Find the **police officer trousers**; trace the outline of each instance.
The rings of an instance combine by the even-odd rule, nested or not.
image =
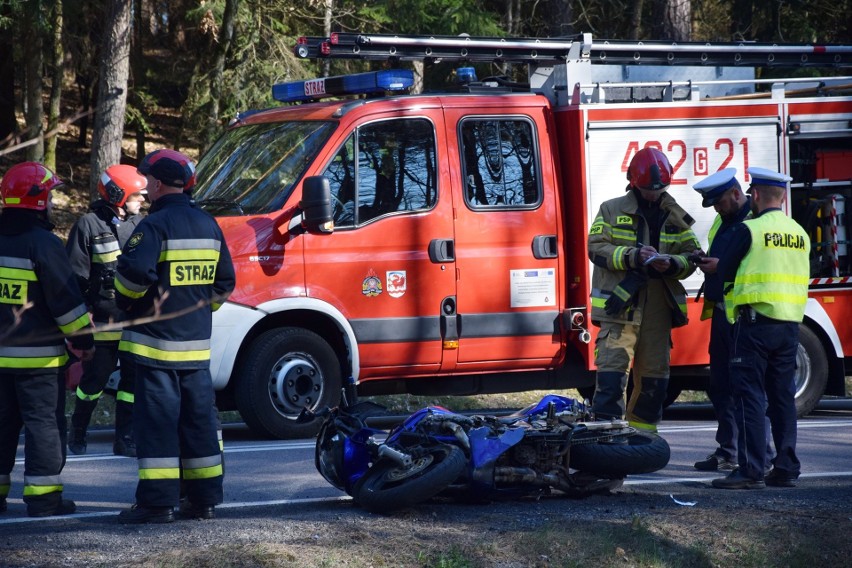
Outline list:
[[[133,419],[139,469],[139,480],[136,492],[137,505],[145,507],[163,507],[176,506],[179,502],[182,477],[189,502],[199,506],[220,504],[223,497],[223,467],[217,432],[217,420],[212,382],[208,369],[166,369],[137,364],[135,405]]]
[[[715,438],[718,446],[714,454],[732,462],[737,462],[738,458],[737,448],[738,430],[735,417],[735,402],[730,380],[730,363],[733,333],[733,325],[728,322],[724,306],[717,304],[713,310],[711,324],[711,332],[709,345],[710,369],[709,383],[707,393],[713,407],[718,424]],[[774,455],[770,433],[770,422],[766,417],[766,455],[768,461]]]
[[[48,370],[35,374],[0,372],[0,496],[8,496],[20,431],[24,428],[25,454],[23,499],[30,513],[53,510],[61,504],[63,486],[60,475],[65,463],[66,423],[64,411],[65,401],[65,390],[64,379],[58,370]]]
[[[766,432],[765,415],[770,419],[773,440],[777,452],[773,466],[785,477],[799,477],[800,464],[795,451],[797,432],[795,400],[795,384],[796,354],[798,343],[798,323],[771,319],[752,312],[755,318],[740,316],[734,325],[730,366],[730,378],[735,400],[735,418],[738,431],[738,460],[741,474],[755,480],[763,479],[766,466]]]

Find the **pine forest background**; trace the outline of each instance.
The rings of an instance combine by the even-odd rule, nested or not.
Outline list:
[[[173,147],[197,158],[211,145],[238,111],[275,106],[270,87],[277,82],[366,70],[370,63],[351,61],[318,62],[297,60],[292,51],[298,36],[326,36],[333,31],[376,33],[526,37],[564,37],[589,31],[597,39],[645,39],[683,41],[747,41],[804,43],[850,43],[852,20],[852,0],[237,0],[0,0],[0,175],[14,163],[33,159],[53,168],[81,197],[78,202],[60,203],[57,209],[69,223],[84,210],[97,185],[96,173],[117,162],[135,164],[142,155],[158,147]],[[479,76],[506,72],[496,67],[479,71]],[[784,76],[816,71],[783,69]]]

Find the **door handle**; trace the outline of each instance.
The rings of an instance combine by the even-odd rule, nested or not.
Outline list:
[[[549,259],[558,257],[557,246],[557,239],[556,235],[538,235],[533,238],[532,245],[532,250],[534,258],[539,259]]]
[[[428,251],[431,262],[435,263],[454,262],[454,241],[451,239],[433,239],[429,244]]]

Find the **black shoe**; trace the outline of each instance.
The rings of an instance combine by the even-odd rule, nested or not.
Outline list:
[[[188,501],[182,501],[179,511],[179,517],[186,519],[211,519],[215,518],[215,505],[195,505]]]
[[[725,489],[764,489],[766,485],[763,480],[757,480],[746,477],[737,470],[730,473],[727,477],[721,478],[713,479],[711,483],[713,487]]]
[[[73,427],[69,433],[68,448],[70,452],[76,455],[82,455],[86,454],[87,448],[87,436],[86,429],[84,428]]]
[[[61,499],[59,504],[51,508],[42,508],[28,507],[28,516],[33,517],[46,517],[70,514],[74,513],[76,510],[76,505],[73,500]]]
[[[694,462],[694,469],[701,471],[735,471],[739,467],[737,463],[729,460],[720,456],[715,453],[711,453],[705,460]]]
[[[0,513],[5,512],[7,509],[7,504],[6,497],[0,497]]]
[[[123,438],[118,438],[114,441],[113,450],[114,455],[129,457],[137,457],[136,447],[134,441],[129,437],[121,437]]]
[[[135,504],[130,509],[119,512],[119,522],[123,524],[165,523],[172,523],[175,519],[173,507],[142,507]]]
[[[766,475],[764,480],[766,485],[774,487],[782,487],[786,488],[795,487],[798,476],[794,476],[781,472],[774,468]]]

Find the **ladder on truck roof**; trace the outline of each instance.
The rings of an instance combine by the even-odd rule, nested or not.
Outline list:
[[[594,41],[588,32],[575,38],[491,38],[485,37],[334,33],[329,37],[301,37],[294,50],[298,58],[389,60],[416,60],[515,63],[542,66],[577,61],[586,61],[596,64],[724,66],[776,67],[852,67],[852,45],[773,44],[742,42],[721,43],[602,40]]]

